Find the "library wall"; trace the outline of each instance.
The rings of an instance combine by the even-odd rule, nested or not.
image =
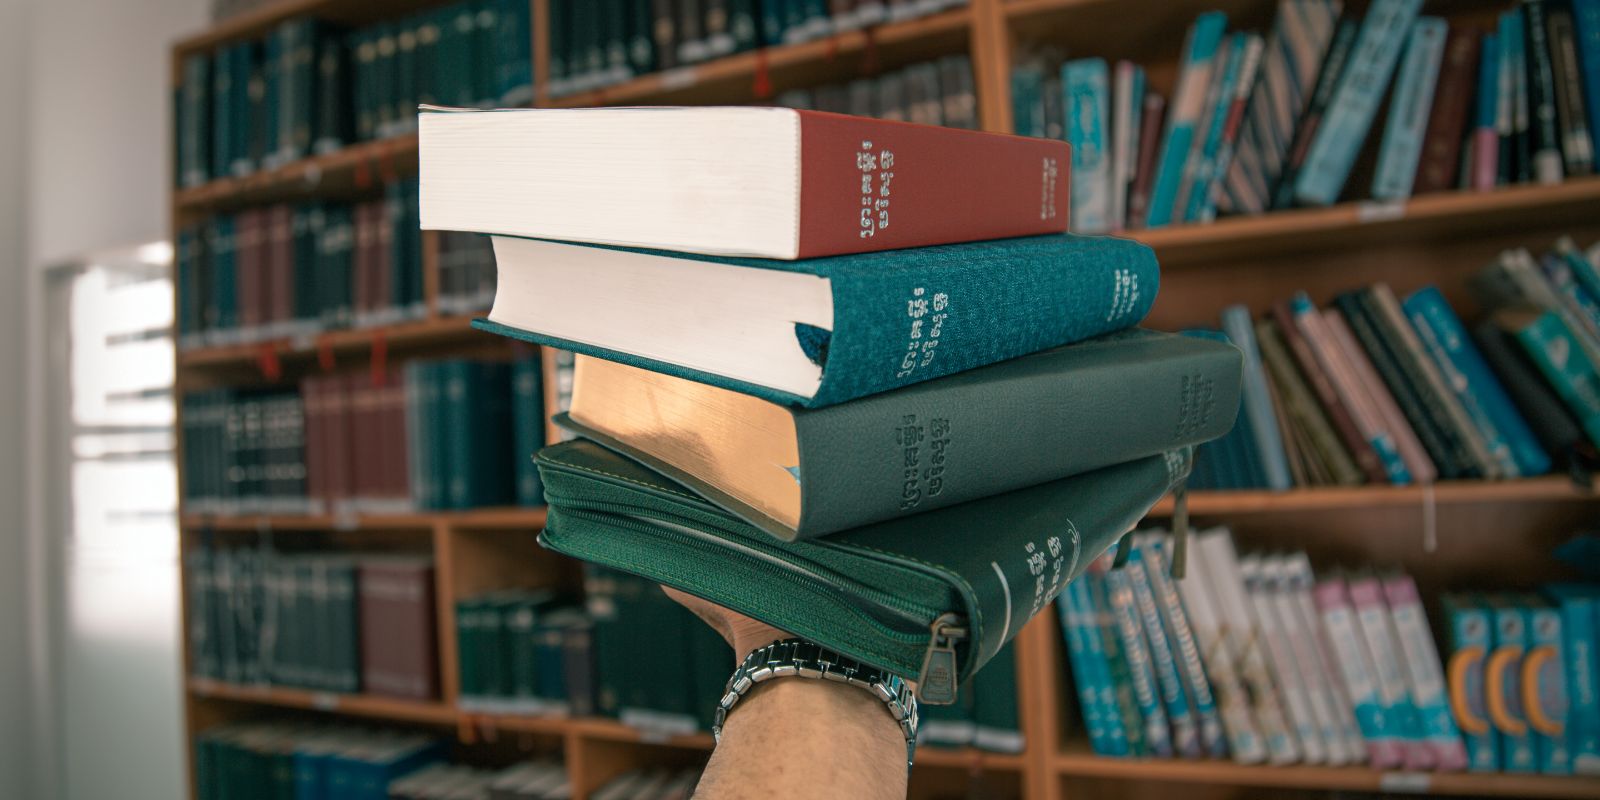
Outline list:
[[[25,41],[29,130],[27,238],[31,264],[40,269],[89,251],[166,238],[167,207],[160,199],[170,181],[170,97],[166,96],[169,42],[206,24],[208,0],[141,0],[122,4],[87,0],[19,0],[29,7]]]
[[[0,459],[0,797],[26,797],[23,780],[28,738],[25,723],[25,631],[22,510],[20,501],[23,463],[9,454],[20,453],[23,422],[21,381],[0,382],[0,451],[9,455]],[[24,357],[21,315],[26,253],[21,239],[23,202],[23,116],[9,113],[0,115],[0,369],[11,375],[20,374]],[[19,109],[23,98],[23,0],[0,0],[0,108]]]

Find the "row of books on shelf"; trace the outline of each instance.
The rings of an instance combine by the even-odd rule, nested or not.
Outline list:
[[[509,505],[536,506],[543,503],[543,488],[530,457],[544,442],[541,364],[537,357],[510,361],[418,360],[379,377],[365,372],[308,376],[297,389],[211,389],[183,395],[185,510],[203,514],[403,513],[416,510],[452,510]]]
[[[188,627],[193,677],[240,685],[272,686],[342,693],[360,693],[423,700],[439,697],[434,599],[434,569],[430,558],[369,553],[285,552],[256,548],[202,546],[185,553],[184,566],[188,596]]]
[[[473,107],[530,105],[533,95],[531,4],[525,0],[467,0],[352,31],[313,17],[285,20],[262,38],[225,44],[213,52],[194,52],[183,57],[175,99],[178,186],[193,187],[218,178],[243,176],[359,142],[399,135],[415,129],[415,109],[420,104]]]
[[[887,22],[903,21],[965,5],[967,0],[676,0],[614,0],[605,4],[577,0],[551,0],[550,7],[550,57],[547,87],[552,97],[609,86],[656,71],[671,69],[763,47],[800,43]]]
[[[786,91],[775,98],[775,103],[780,106],[975,130],[979,128],[976,93],[971,59],[962,53],[916,64],[871,78],[860,78],[846,83]]]
[[[1305,553],[1239,555],[1228,530],[1218,528],[1194,537],[1183,580],[1167,576],[1168,548],[1160,533],[1138,534],[1125,568],[1113,568],[1108,554],[1086,577],[1070,585],[1058,603],[1078,702],[1092,749],[1107,757],[1230,758],[1239,764],[1364,764],[1381,769],[1600,775],[1600,696],[1594,694],[1598,585],[1549,585],[1540,593],[1445,594],[1441,599],[1446,644],[1437,647],[1415,581],[1401,572],[1314,570]]]
[[[330,330],[388,325],[425,316],[422,242],[417,213],[417,180],[390,182],[382,198],[349,203],[320,201],[259,207],[216,216],[178,230],[175,251],[178,347],[184,349],[308,337]],[[447,262],[459,273],[467,270],[487,245],[461,234],[441,241],[440,266]],[[476,297],[493,293],[464,283],[452,289]]]
[[[1318,309],[1304,293],[1275,305],[1267,316],[1253,321],[1245,306],[1224,309],[1221,332],[1197,330],[1190,334],[1230,340],[1245,353],[1245,390],[1239,422],[1228,435],[1200,447],[1189,486],[1203,490],[1373,484],[1427,484],[1439,479],[1502,479],[1542,475],[1556,468],[1587,470],[1600,435],[1600,411],[1593,388],[1599,384],[1600,308],[1574,276],[1581,273],[1594,282],[1596,249],[1586,258],[1565,240],[1539,263],[1525,251],[1508,251],[1471,283],[1488,316],[1468,329],[1439,290],[1430,285],[1401,299],[1385,283],[1336,295],[1330,307]]]
[[[1020,62],[1011,75],[1015,129],[1020,134],[1064,139],[1072,143],[1071,222],[1074,231],[1101,232],[1210,221],[1220,214],[1248,214],[1299,206],[1324,206],[1342,200],[1402,201],[1416,194],[1534,182],[1547,184],[1593,173],[1600,140],[1600,1],[1514,3],[1491,32],[1419,13],[1423,0],[1376,0],[1362,15],[1337,0],[1282,0],[1268,34],[1229,30],[1225,12],[1201,13],[1187,35],[1170,95],[1151,88],[1141,65],[1089,57],[1064,62],[1044,51]]]

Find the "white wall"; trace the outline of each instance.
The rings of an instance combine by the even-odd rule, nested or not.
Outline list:
[[[22,380],[0,380],[0,523],[0,797],[27,797],[24,781],[29,741],[27,719],[24,554],[24,520],[21,506],[23,463],[16,455],[22,452],[23,415]],[[24,195],[24,115],[17,110],[25,108],[25,34],[23,0],[0,0],[0,111],[0,156],[0,375],[20,376],[24,362],[23,319],[26,252],[22,239]]]
[[[55,549],[63,533],[47,529],[38,499],[46,496],[42,465],[43,303],[44,269],[88,252],[166,238],[170,191],[170,81],[168,48],[173,40],[205,26],[209,0],[0,0],[0,191],[0,375],[17,375],[25,362],[29,381],[0,381],[0,473],[0,798],[75,800],[79,797],[167,800],[181,795],[183,776],[176,722],[180,716],[176,653],[145,652],[154,663],[136,663],[104,645],[88,657],[84,645],[95,639],[66,631],[63,588],[71,582]],[[136,762],[135,771],[120,772],[121,786],[107,787],[86,780],[113,771],[94,769],[109,764],[128,770],[121,757],[96,762],[59,746],[67,731],[83,731],[85,725],[127,745],[115,754]],[[72,664],[122,661],[121,669],[85,674]],[[72,683],[73,696],[95,699],[95,709],[63,701],[63,683]],[[159,675],[162,691],[140,691],[140,680]],[[29,391],[26,416],[19,393]],[[9,454],[28,452],[21,462]]]

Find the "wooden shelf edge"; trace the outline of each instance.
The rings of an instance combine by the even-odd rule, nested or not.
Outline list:
[[[756,75],[764,58],[766,69],[775,70],[828,61],[843,55],[851,55],[873,47],[892,45],[961,30],[969,27],[972,17],[970,5],[930,15],[860,30],[846,31],[811,41],[744,52],[700,63],[642,76],[611,86],[550,98],[545,105],[556,109],[645,102],[654,97],[682,91],[702,84],[721,82]]]
[[[227,684],[205,679],[192,678],[188,680],[188,692],[195,697],[328,712],[388,720],[453,725],[459,717],[455,709],[436,701],[418,701],[367,695],[351,695],[273,687],[256,687]]]
[[[1267,490],[1221,491],[1191,491],[1188,496],[1189,514],[1194,515],[1213,515],[1335,510],[1356,507],[1361,508],[1423,506],[1431,493],[1434,505],[1534,502],[1579,502],[1600,499],[1600,495],[1584,491],[1565,476],[1552,475],[1533,478],[1497,481],[1454,481],[1425,486],[1372,486],[1304,488],[1278,492]],[[1150,516],[1163,517],[1172,515],[1174,501],[1169,495],[1151,509]]]
[[[196,348],[179,351],[177,358],[179,369],[231,367],[255,363],[267,349],[280,358],[306,358],[315,355],[320,347],[326,347],[337,353],[369,348],[377,338],[382,337],[388,345],[416,345],[474,335],[471,323],[475,316],[450,316],[429,318],[386,326],[329,331],[306,340],[276,339],[253,343]]]
[[[365,165],[371,169],[373,179],[386,172],[407,173],[416,171],[414,165],[419,148],[417,133],[353,144],[336,151],[299,160],[268,170],[259,171],[243,177],[223,177],[198,186],[176,189],[173,194],[173,202],[179,211],[195,211],[234,202],[243,203],[253,197],[285,191],[298,182],[314,189],[323,179],[354,171]]]
[[[531,508],[507,507],[457,511],[419,512],[407,514],[301,515],[251,515],[223,516],[203,514],[187,514],[182,517],[181,527],[186,530],[210,529],[228,531],[395,530],[429,531],[440,525],[461,530],[523,530],[534,531],[544,528],[547,510],[543,507]]]
[[[172,46],[174,50],[183,53],[210,48],[220,43],[249,36],[286,19],[313,13],[329,5],[329,0],[274,0],[235,14],[220,22],[214,23],[202,31],[178,40]]]
[[[1103,758],[1085,753],[1063,753],[1055,758],[1056,771],[1063,777],[1101,778],[1304,790],[1377,792],[1405,794],[1492,796],[1540,798],[1591,798],[1600,796],[1600,777],[1380,771],[1360,767],[1272,766],[1246,766],[1222,762]]]

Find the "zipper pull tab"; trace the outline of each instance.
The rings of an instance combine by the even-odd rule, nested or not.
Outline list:
[[[955,644],[966,637],[968,631],[963,627],[958,627],[961,618],[952,613],[944,613],[931,624],[931,637],[918,678],[916,694],[919,701],[928,705],[951,705],[957,700],[957,670]]]

